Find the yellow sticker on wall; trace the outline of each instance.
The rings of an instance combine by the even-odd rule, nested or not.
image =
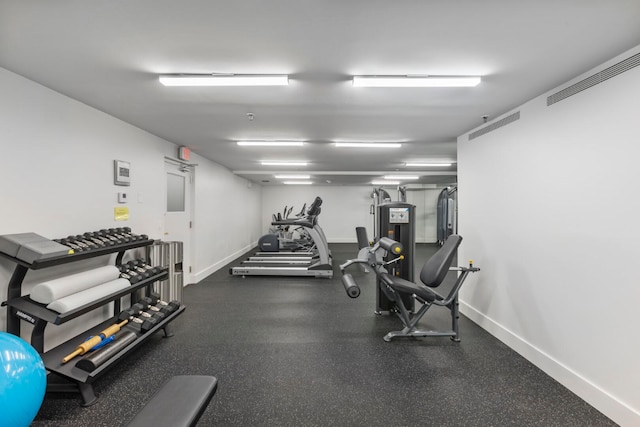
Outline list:
[[[128,207],[115,207],[114,210],[114,219],[117,221],[125,221],[129,219],[129,211]]]

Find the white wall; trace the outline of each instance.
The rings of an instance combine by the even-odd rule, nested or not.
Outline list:
[[[163,237],[164,197],[164,156],[176,156],[177,146],[8,71],[0,68],[0,180],[0,200],[3,206],[0,218],[0,235],[25,232],[35,232],[49,238],[54,238],[112,227],[129,226],[134,232],[158,239]],[[196,156],[195,211],[196,229],[194,235],[195,265],[196,278],[200,279],[220,266],[220,262],[253,246],[261,232],[260,201],[260,186],[248,188],[247,182],[214,163]],[[108,310],[99,309],[61,326],[48,326],[46,344],[48,348],[86,329],[88,322],[97,323],[108,316]],[[43,279],[110,262],[107,256],[96,260],[28,273],[22,293],[28,293],[33,283]],[[113,185],[113,159],[130,161],[132,181],[130,188]],[[128,221],[115,221],[113,212],[119,191],[127,191],[130,196]],[[14,267],[11,262],[0,257],[0,295],[6,296],[7,285]],[[0,310],[0,330],[6,330],[5,308]],[[23,337],[29,338],[30,326],[22,321]]]
[[[369,239],[373,238],[374,234],[373,225],[373,217],[370,213],[370,207],[373,201],[370,197],[374,186],[282,186],[263,187],[262,216],[263,220],[262,229],[264,234],[269,230],[272,213],[282,212],[285,206],[294,206],[292,215],[299,212],[305,202],[308,206],[318,196],[323,199],[322,210],[318,221],[330,243],[356,243],[355,227],[362,226],[366,227]],[[416,205],[416,242],[421,243],[432,243],[436,241],[436,212],[437,199],[440,189],[421,189],[420,191],[407,191],[407,202]],[[398,196],[395,190],[388,190],[393,200],[397,202]]]
[[[640,156],[640,66],[550,106],[546,107],[546,94],[520,107],[521,119],[471,141],[464,135],[458,139],[460,232],[464,237],[461,259],[472,258],[481,269],[462,289],[461,311],[519,352],[599,410],[621,425],[640,425],[640,345],[637,316],[640,293],[635,265],[640,256],[640,201],[637,195],[640,177],[637,161]],[[573,80],[571,84],[640,51],[636,49]]]
[[[232,174],[224,168],[197,155],[192,157],[192,162],[199,164],[195,171],[196,201],[194,222],[197,248],[195,260],[195,278],[198,282],[255,246],[258,239],[263,233],[261,212],[262,194],[262,186],[253,185],[244,179]]]

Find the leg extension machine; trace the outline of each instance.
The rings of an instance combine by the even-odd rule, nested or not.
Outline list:
[[[343,273],[347,267],[353,264],[366,264],[374,271],[378,278],[377,282],[380,289],[394,305],[394,312],[398,315],[404,326],[403,330],[389,332],[383,339],[388,342],[397,337],[409,337],[448,336],[455,341],[459,341],[458,320],[458,292],[469,273],[480,271],[470,260],[469,267],[451,267],[457,249],[462,241],[462,237],[458,235],[450,235],[443,245],[424,265],[420,273],[420,279],[422,283],[415,283],[389,274],[385,266],[402,259],[402,245],[390,238],[382,238],[370,248],[366,259],[361,255],[356,259],[349,260],[340,266],[343,284],[348,295],[354,299],[360,294],[360,290],[352,275]],[[451,317],[451,330],[441,331],[421,330],[416,327],[418,323],[432,305],[447,307],[450,311]],[[443,282],[448,271],[457,271],[461,273],[446,297],[433,290]],[[406,307],[402,297],[409,295],[422,304],[421,308],[413,315]],[[386,252],[399,256],[389,261],[384,261],[379,252]]]

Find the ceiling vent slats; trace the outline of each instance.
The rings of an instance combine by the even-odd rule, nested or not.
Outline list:
[[[491,124],[481,128],[476,131],[469,134],[469,140],[472,140],[511,123],[520,119],[520,111],[518,111],[497,121]]]
[[[547,97],[547,107],[554,104],[589,88],[601,83],[622,73],[640,65],[640,52],[593,75],[586,78]]]

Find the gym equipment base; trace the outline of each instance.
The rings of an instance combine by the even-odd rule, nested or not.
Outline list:
[[[277,268],[261,266],[239,266],[239,267],[230,267],[230,274],[237,276],[300,276],[304,276],[320,278],[333,278],[333,271],[331,267],[322,269],[315,269],[307,267],[277,267]]]
[[[162,329],[166,336],[170,336],[169,323],[185,311],[186,306],[182,306],[147,332],[141,335],[134,341],[95,370],[91,372],[84,371],[75,366],[75,358],[65,364],[61,362],[62,358],[71,352],[89,336],[99,334],[99,332],[117,322],[117,318],[110,319],[90,329],[41,355],[46,369],[56,376],[48,376],[53,378],[57,376],[67,381],[67,384],[54,381],[47,385],[47,392],[56,393],[62,392],[67,393],[71,392],[80,393],[82,400],[81,406],[92,406],[98,399],[94,392],[92,383],[128,353],[157,332]]]
[[[412,337],[416,338],[421,337],[450,337],[454,341],[459,342],[460,340],[456,331],[445,331],[423,330],[414,329],[406,327],[401,331],[393,331],[388,333],[383,337],[384,341],[389,342],[394,338],[405,337]]]

